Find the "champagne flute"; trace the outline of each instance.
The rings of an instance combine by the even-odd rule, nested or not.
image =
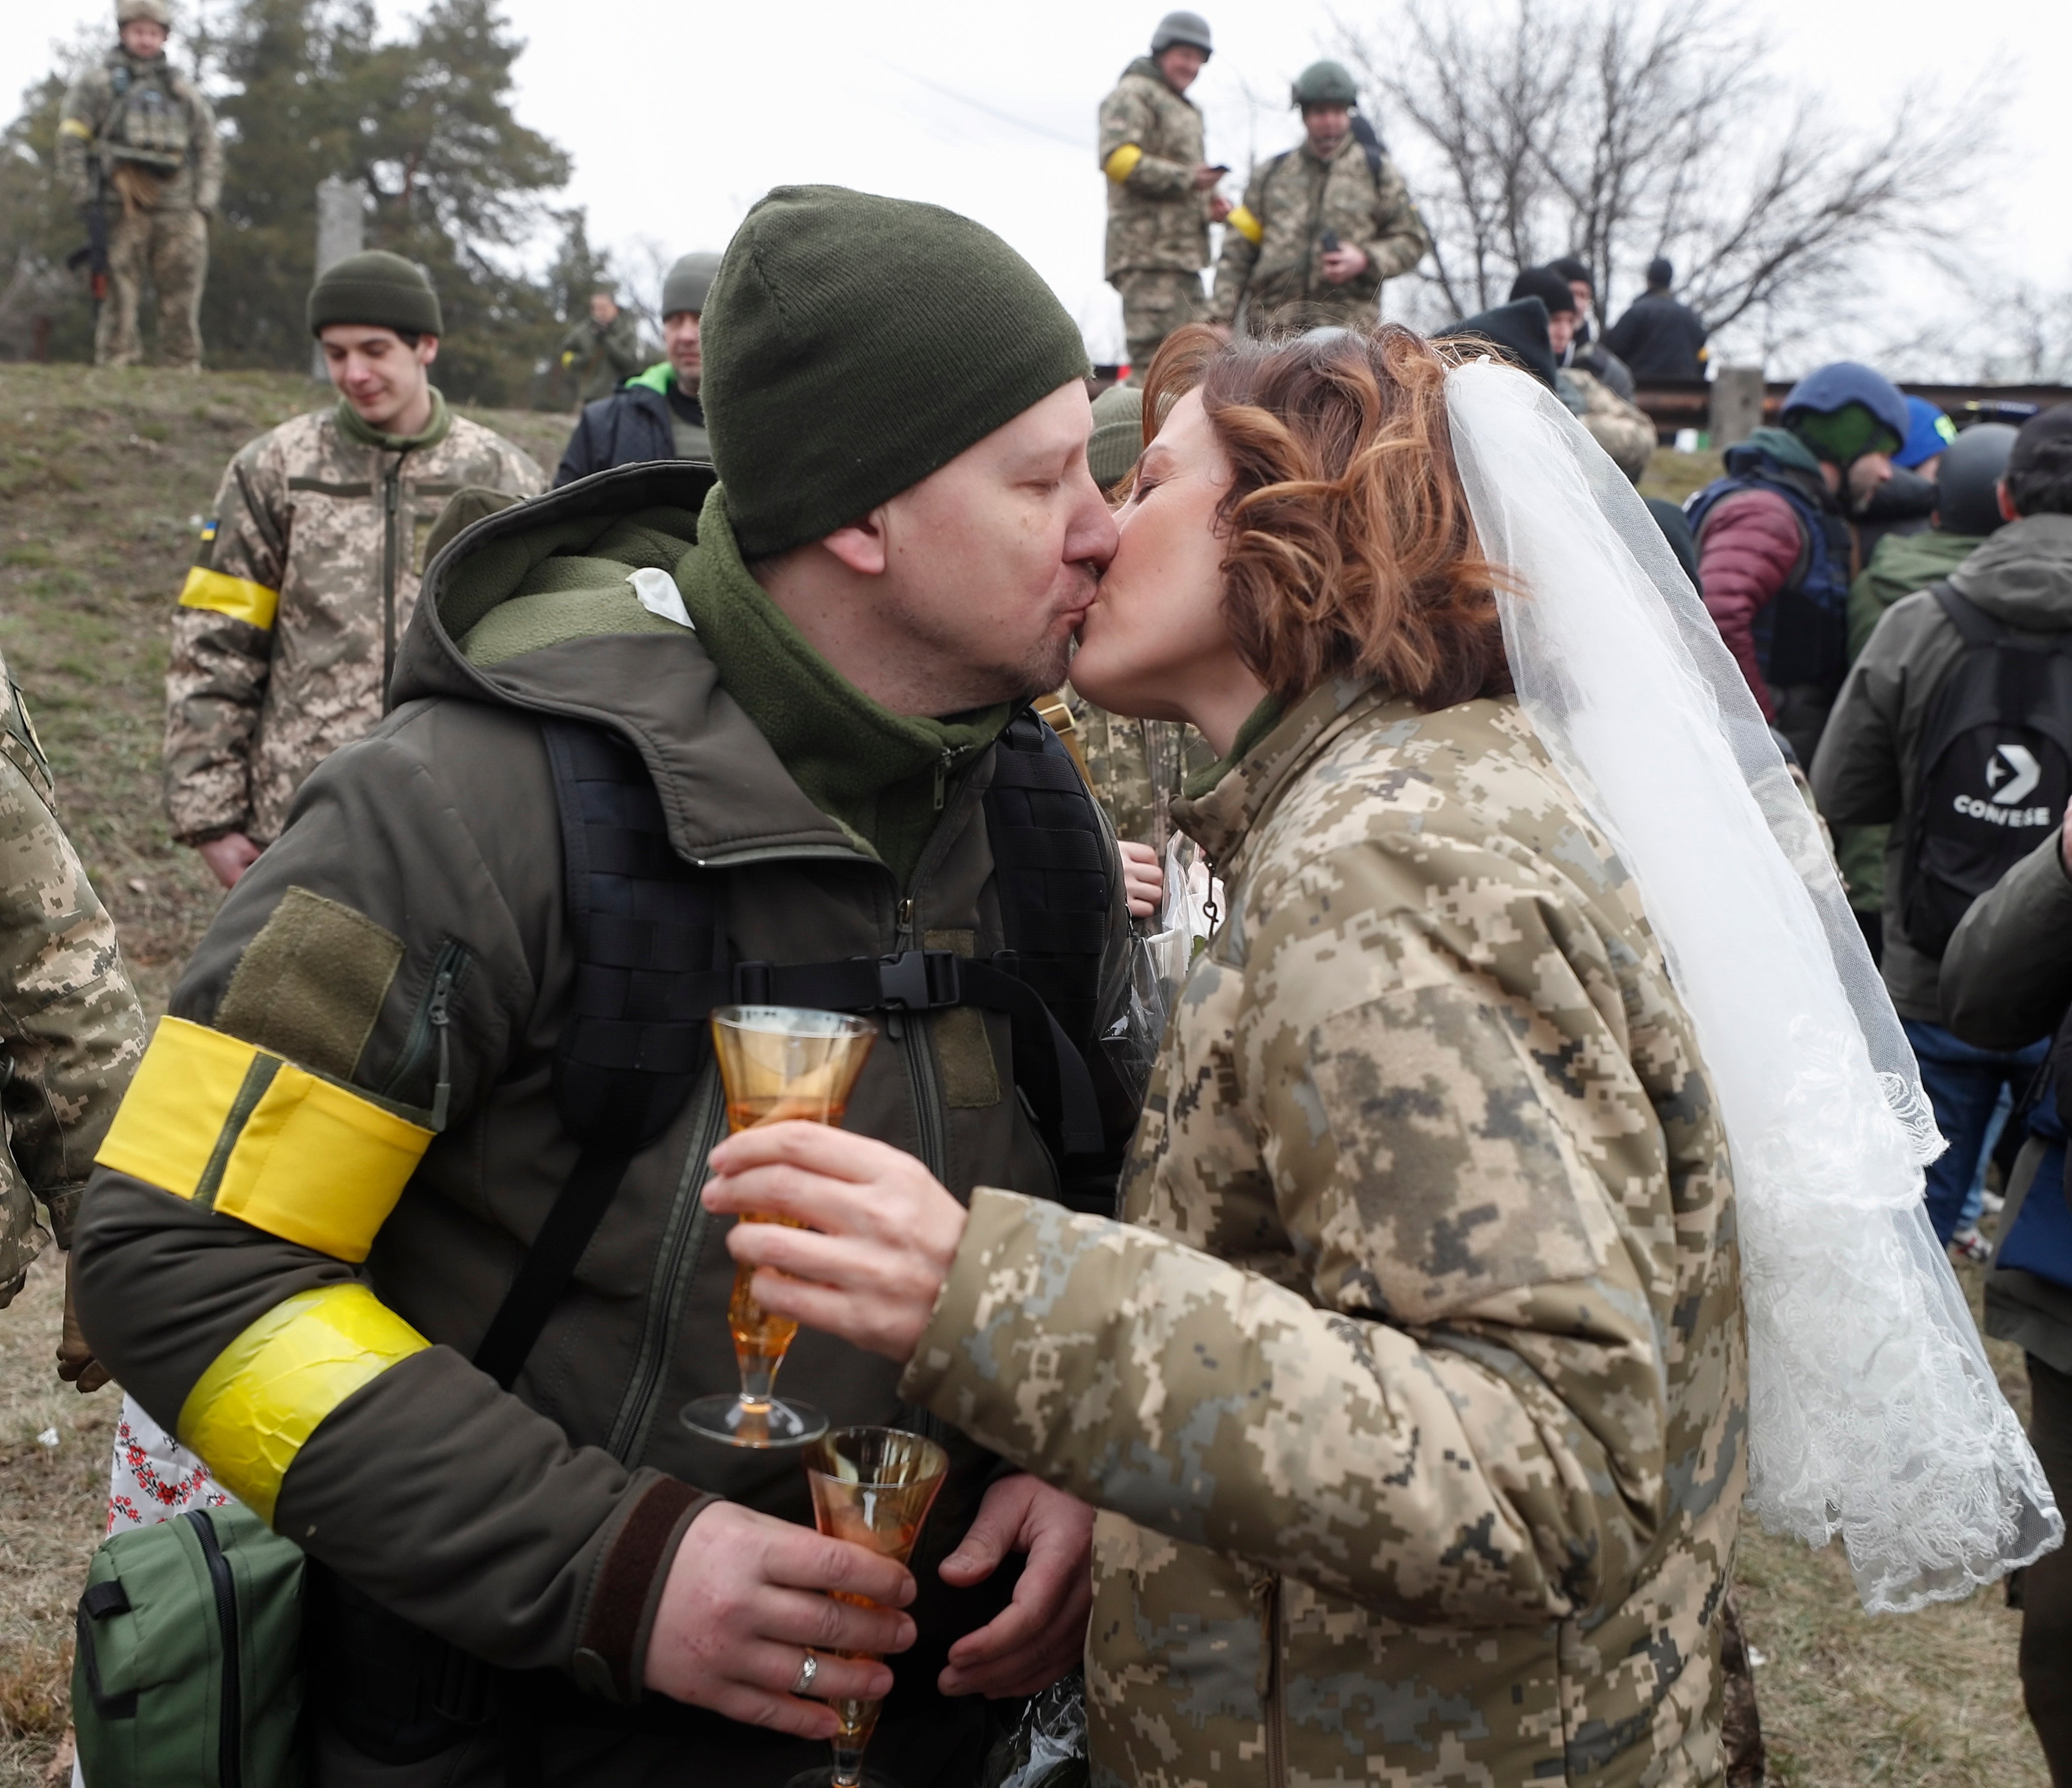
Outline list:
[[[729,1006],[714,1011],[710,1025],[726,1100],[730,1133],[761,1124],[796,1120],[839,1124],[877,1032],[869,1022],[849,1015],[804,1009],[767,1006]],[[752,1297],[753,1268],[737,1264],[728,1314],[742,1386],[738,1397],[716,1394],[685,1404],[680,1418],[695,1432],[730,1445],[758,1449],[800,1445],[826,1432],[827,1417],[808,1404],[779,1401],[772,1393],[775,1379],[798,1329],[796,1321],[766,1312]],[[785,1220],[758,1214],[742,1215],[742,1222]]]
[[[944,1480],[948,1460],[943,1447],[919,1435],[888,1428],[859,1427],[837,1429],[818,1437],[807,1448],[806,1465],[818,1531],[906,1563]],[[830,1702],[841,1723],[832,1744],[833,1766],[795,1776],[786,1788],[858,1788],[865,1782],[861,1761],[882,1704],[877,1700],[837,1700]],[[864,1607],[877,1605],[858,1596],[836,1591],[837,1598]],[[844,1653],[852,1659],[874,1654]]]

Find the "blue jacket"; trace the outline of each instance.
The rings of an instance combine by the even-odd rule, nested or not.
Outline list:
[[[612,467],[679,458],[667,391],[674,377],[672,368],[665,362],[627,381],[610,396],[586,404],[565,450],[553,483],[556,488]]]

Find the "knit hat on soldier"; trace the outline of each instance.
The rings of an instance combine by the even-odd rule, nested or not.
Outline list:
[[[373,249],[341,259],[320,273],[310,294],[306,313],[313,335],[331,324],[350,324],[389,328],[399,332],[439,336],[443,334],[439,302],[425,273],[414,264],[393,253]]]
[[[1102,393],[1092,403],[1094,430],[1087,447],[1088,466],[1096,484],[1104,492],[1109,491],[1129,474],[1143,450],[1142,388],[1117,384]]]
[[[1091,370],[1078,327],[1035,270],[1002,240],[978,223],[937,206],[820,185],[775,187],[750,212],[727,249],[703,313],[708,337],[701,393],[730,520],[744,558],[767,557],[827,536],[915,484],[1034,405]]]
[[[1536,296],[1544,304],[1550,317],[1561,313],[1577,314],[1580,309],[1568,280],[1550,267],[1533,267],[1519,272],[1508,294],[1510,302]]]
[[[660,314],[664,318],[680,313],[701,314],[722,261],[721,255],[708,252],[693,252],[680,257],[670,267],[663,282]]]

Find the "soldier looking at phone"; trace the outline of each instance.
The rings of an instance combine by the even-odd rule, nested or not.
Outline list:
[[[1248,181],[1243,203],[1230,213],[1210,306],[1211,320],[1226,329],[1240,325],[1256,335],[1276,329],[1374,322],[1383,282],[1412,269],[1430,246],[1429,237],[1398,171],[1370,125],[1357,113],[1358,89],[1350,72],[1336,61],[1322,60],[1305,69],[1293,86],[1293,102],[1301,112],[1305,134],[1301,144],[1261,164]]]

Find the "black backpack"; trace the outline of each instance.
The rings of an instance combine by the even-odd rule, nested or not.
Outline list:
[[[1945,582],[1930,592],[1963,640],[1964,653],[1944,677],[1929,707],[1910,791],[1901,876],[1901,913],[1907,938],[1918,949],[1939,959],[1971,905],[2061,824],[2072,789],[2072,634],[2022,634],[1989,616]]]

